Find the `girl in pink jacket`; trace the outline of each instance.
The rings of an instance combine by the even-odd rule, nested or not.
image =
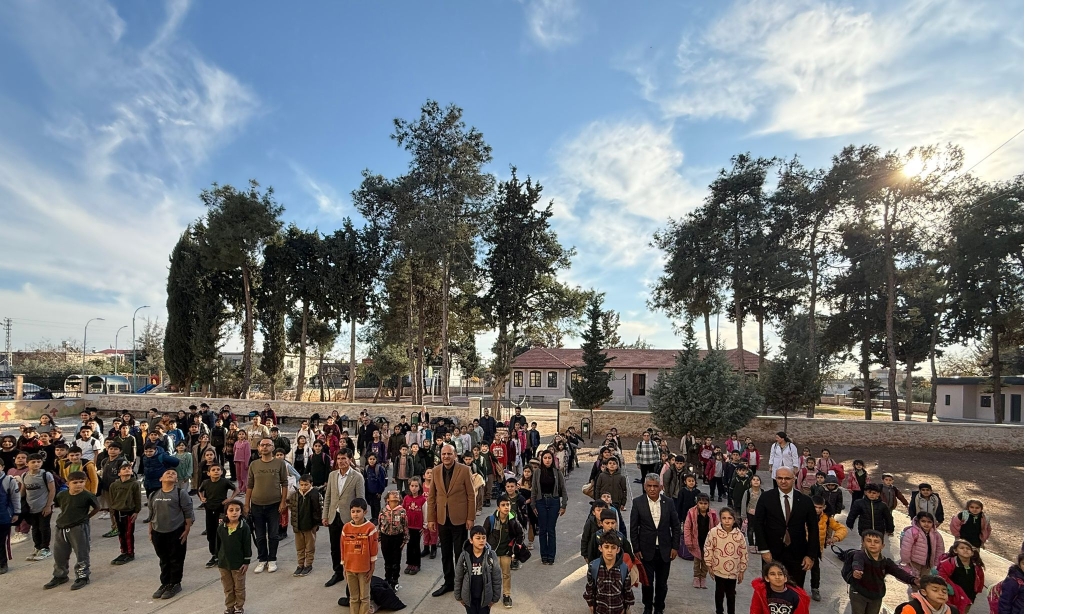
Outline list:
[[[719,513],[719,524],[710,531],[703,545],[701,552],[704,563],[715,581],[715,594],[716,614],[723,614],[723,607],[724,597],[727,601],[727,612],[731,614],[735,613],[736,584],[743,581],[748,561],[748,549],[745,537],[741,531],[736,512],[731,507],[723,507]]]
[[[902,533],[900,545],[900,554],[902,567],[909,571],[917,578],[930,574],[931,569],[937,567],[939,558],[944,551],[945,546],[943,538],[935,526],[935,520],[931,512],[921,512],[916,515],[912,525]],[[915,587],[910,587],[909,594],[914,591]]]
[[[702,493],[697,495],[696,505],[688,510],[683,526],[683,537],[686,547],[693,557],[694,588],[706,588],[706,578],[708,571],[702,552],[703,540],[717,524],[714,514],[709,512],[710,508],[710,498]]]

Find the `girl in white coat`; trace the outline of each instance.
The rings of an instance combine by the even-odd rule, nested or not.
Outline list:
[[[786,467],[791,469],[793,473],[797,474],[799,467],[799,458],[798,451],[796,447],[787,436],[785,432],[781,431],[776,434],[776,441],[771,447],[769,459],[771,473],[775,475],[776,470],[782,467]]]

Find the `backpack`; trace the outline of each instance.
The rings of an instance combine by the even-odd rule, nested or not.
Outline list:
[[[999,603],[1002,592],[1002,586],[1005,580],[993,585],[988,592],[987,601],[989,608],[991,614],[998,614],[999,610]],[[1015,578],[1020,586],[1024,586],[1024,580]]]
[[[860,549],[844,549],[834,544],[830,548],[832,551],[842,563],[841,575],[844,581],[848,583],[853,579],[852,575],[854,571],[852,565],[855,553]]]
[[[602,560],[601,558],[597,558],[589,564],[588,578],[597,579],[600,571]],[[628,581],[628,567],[623,561],[619,563],[621,576],[622,586],[626,585]]]

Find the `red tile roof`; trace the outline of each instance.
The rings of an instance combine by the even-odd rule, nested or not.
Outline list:
[[[608,366],[615,369],[666,369],[675,367],[677,354],[682,350],[674,349],[614,349],[607,349],[607,355],[614,358]],[[560,369],[575,368],[582,365],[582,350],[578,348],[533,348],[516,357],[513,364],[514,368],[547,368]],[[759,363],[759,355],[742,349],[745,368],[746,372],[757,372]],[[726,353],[728,362],[732,366],[737,364],[737,349],[728,349]],[[703,357],[708,353],[702,349],[699,354]]]

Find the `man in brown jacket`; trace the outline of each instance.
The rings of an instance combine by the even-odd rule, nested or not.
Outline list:
[[[433,593],[434,598],[454,590],[455,558],[463,549],[467,540],[469,529],[473,527],[475,519],[476,501],[470,470],[466,465],[456,463],[456,454],[453,445],[447,444],[441,448],[441,465],[434,470],[427,504],[428,530],[437,530],[442,548],[442,560],[444,575],[444,584]]]

